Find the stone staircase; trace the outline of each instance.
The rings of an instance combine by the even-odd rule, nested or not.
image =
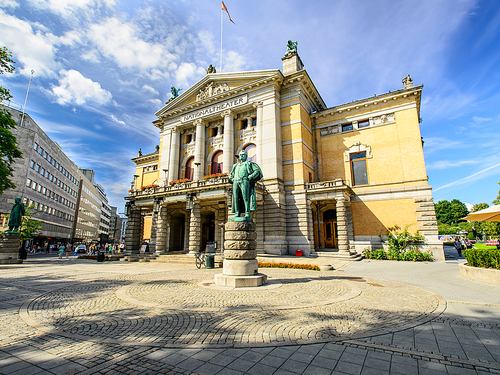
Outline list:
[[[359,261],[363,258],[363,255],[359,253],[349,253],[351,254],[340,253],[337,251],[313,251],[315,252],[311,252],[311,257],[317,257],[332,258],[344,260]]]

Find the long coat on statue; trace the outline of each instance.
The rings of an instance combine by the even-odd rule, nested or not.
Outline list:
[[[249,161],[244,162],[245,165],[250,187],[250,211],[257,211],[257,206],[255,188],[255,183],[260,180],[263,176],[262,172],[260,168],[256,163]],[[244,202],[242,196],[238,196],[240,197],[236,203],[236,197],[233,198],[233,203],[231,211],[233,213],[235,213],[235,204],[238,204],[240,214],[241,213],[245,213],[245,207]],[[233,165],[232,170],[229,176],[229,182],[233,183],[237,166],[241,164],[241,162]],[[233,194],[235,193],[233,188]]]

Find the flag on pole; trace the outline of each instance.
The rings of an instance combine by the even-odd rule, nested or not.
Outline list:
[[[222,2],[222,10],[226,11],[227,14],[230,21],[234,24],[235,24],[232,20],[228,11],[223,1]]]

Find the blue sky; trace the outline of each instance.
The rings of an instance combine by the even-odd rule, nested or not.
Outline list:
[[[465,0],[401,0],[247,1],[225,0],[235,26],[224,19],[223,72],[280,68],[288,38],[298,42],[298,50],[305,67],[328,106],[333,106],[402,88],[401,79],[410,73],[415,85],[424,84],[421,115],[427,170],[435,201],[456,198],[468,203],[490,202],[498,196],[500,176],[500,2]],[[209,63],[219,67],[221,0],[170,1],[142,0],[3,0],[0,5],[0,45],[8,46],[17,62],[15,75],[0,75],[0,84],[10,88],[16,103],[23,104],[31,70],[35,72],[26,110],[76,164],[96,171],[96,180],[104,186],[111,204],[122,208],[134,173],[134,165],[130,160],[139,151],[152,152],[159,139],[158,131],[151,123],[155,118],[154,114],[169,97],[171,85],[186,89],[203,77]]]

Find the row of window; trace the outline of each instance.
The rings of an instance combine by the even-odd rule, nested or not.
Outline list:
[[[79,212],[91,217],[92,217],[96,220],[99,220],[99,218],[95,213],[88,210],[84,207],[80,206],[79,208]]]
[[[244,119],[237,122],[239,123],[238,128],[240,130],[244,130],[248,128],[250,126],[255,127],[257,124],[257,120],[255,117],[250,119]],[[215,127],[209,128],[209,138],[211,138],[215,137],[219,135],[219,132],[222,136],[224,133],[224,126],[219,126]],[[184,144],[188,144],[192,142],[193,140],[193,134],[188,134],[184,136]]]
[[[72,209],[73,209],[77,206],[75,204],[67,199],[48,189],[42,185],[28,178],[26,181],[26,187],[31,188],[36,191],[48,197],[49,198],[53,199],[57,202],[59,202],[68,207]]]
[[[41,228],[42,232],[55,232],[65,234],[70,234],[71,230],[70,228],[57,225],[43,222],[41,224]]]
[[[77,228],[75,232],[76,237],[81,238],[85,238],[90,239],[97,238],[97,233],[92,231],[85,230],[79,229]]]
[[[78,220],[78,223],[95,228],[99,227],[98,226],[97,224],[91,221],[85,219],[81,217],[78,217],[77,222]]]
[[[152,165],[150,166],[144,167],[143,169],[143,173],[150,172],[158,170],[158,165]]]
[[[358,121],[358,123],[357,128],[359,129],[369,127],[370,123],[368,119],[360,121]],[[347,124],[343,124],[342,127],[342,132],[354,130],[354,126],[353,123],[349,123]]]
[[[73,221],[74,217],[74,216],[58,210],[52,207],[43,204],[39,202],[34,201],[24,197],[23,202],[25,206],[29,206],[33,205],[34,210],[43,212],[44,213],[70,221]]]
[[[53,183],[75,197],[77,197],[77,192],[70,187],[55,176],[43,167],[38,164],[33,160],[31,160],[30,163],[30,167],[34,170],[39,173]]]
[[[93,194],[84,184],[83,187],[82,187],[85,192],[89,195],[90,195],[92,199],[97,202],[101,202],[101,198],[100,200],[95,194]]]
[[[100,209],[91,201],[87,198],[82,195],[81,198],[81,202],[85,203],[86,204],[91,206],[95,211],[100,212]]]
[[[77,185],[78,185],[78,180],[72,175],[60,164],[49,154],[40,146],[35,142],[34,145],[34,150],[38,153],[43,157],[51,164],[72,182]]]

